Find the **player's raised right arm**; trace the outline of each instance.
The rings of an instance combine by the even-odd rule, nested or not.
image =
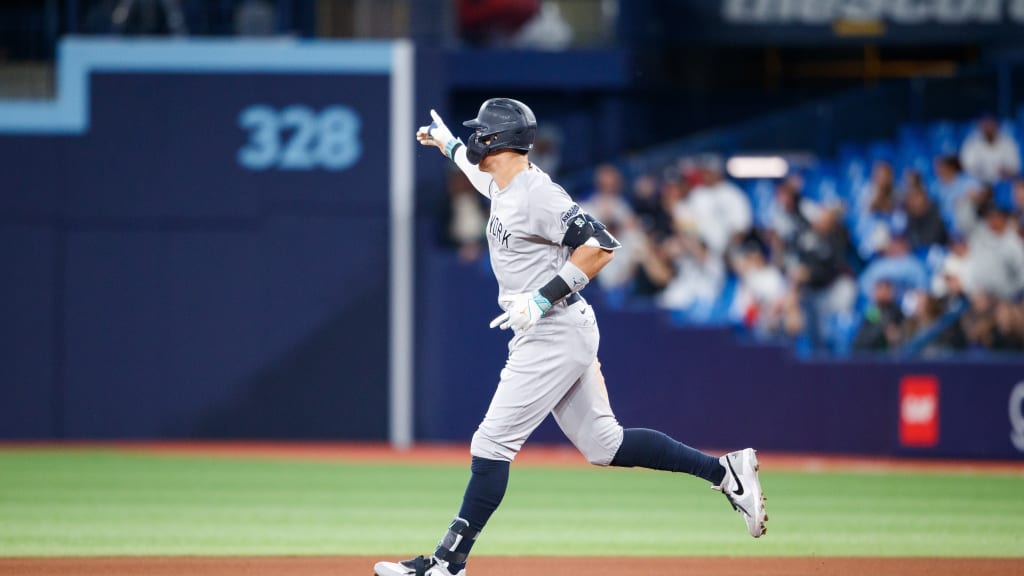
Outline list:
[[[439,115],[432,108],[431,115],[433,121],[430,125],[420,127],[416,134],[417,139],[421,145],[435,146],[446,156],[452,159],[469,180],[475,189],[480,193],[489,197],[489,190],[492,178],[489,174],[482,172],[479,168],[468,161],[465,147],[459,139],[454,137]]]

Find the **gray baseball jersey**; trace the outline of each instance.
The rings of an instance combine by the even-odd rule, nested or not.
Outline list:
[[[530,292],[540,288],[555,275],[569,258],[571,250],[561,244],[569,220],[579,212],[580,208],[562,188],[555,184],[547,174],[532,165],[529,169],[517,174],[509,186],[501,191],[492,180],[488,191],[491,201],[490,214],[486,229],[491,264],[499,286],[499,302],[504,308],[504,299],[511,295]]]
[[[529,330],[515,333],[509,344],[509,355],[485,418],[474,435],[471,447],[472,454],[484,458],[511,461],[534,429],[551,413],[565,434],[592,464],[608,465],[621,445],[623,432],[612,411],[597,356],[599,332],[593,310],[583,298],[571,298],[557,304]],[[509,186],[499,190],[492,180],[485,193],[492,200],[487,235],[492,267],[499,285],[499,306],[506,307],[506,296],[535,291],[555,276],[571,254],[571,249],[560,244],[570,221],[580,212],[579,206],[541,170],[532,166],[517,174]]]

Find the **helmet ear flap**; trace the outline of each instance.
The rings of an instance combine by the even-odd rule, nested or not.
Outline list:
[[[469,138],[466,148],[467,160],[474,165],[478,165],[484,156],[488,151],[488,147],[481,142],[481,136],[480,132],[474,132]]]

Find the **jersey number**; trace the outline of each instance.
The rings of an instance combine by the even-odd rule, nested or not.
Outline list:
[[[248,133],[248,142],[237,152],[238,163],[249,170],[263,170],[275,168],[280,170],[301,171],[320,169],[339,171],[349,168],[359,160],[362,150],[359,134],[361,123],[358,113],[346,106],[331,106],[318,113],[305,106],[293,105],[279,110],[263,105],[255,105],[242,110],[238,120],[239,126]]]

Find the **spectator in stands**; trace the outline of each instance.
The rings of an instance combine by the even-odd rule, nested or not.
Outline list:
[[[791,280],[799,287],[803,314],[805,318],[806,329],[814,349],[822,349],[831,338],[829,324],[832,316],[849,313],[856,297],[856,287],[847,270],[846,255],[849,242],[847,233],[841,222],[841,209],[829,206],[817,211],[810,228],[800,235],[797,241],[797,265],[790,270]]]
[[[772,326],[776,325],[782,312],[783,301],[787,292],[786,280],[780,270],[767,262],[763,248],[757,242],[745,242],[735,254],[733,265],[739,278],[739,285],[729,314],[732,318],[761,333],[769,332]]]
[[[964,314],[962,322],[968,342],[975,347],[997,350],[1020,350],[1024,344],[1024,317],[1019,306],[1015,306],[1006,301],[1001,301],[987,293],[980,292],[972,295],[970,309]]]
[[[862,273],[859,281],[861,293],[865,295],[873,295],[875,284],[884,280],[893,286],[898,296],[909,290],[922,290],[927,289],[929,282],[927,270],[921,261],[910,253],[910,245],[906,236],[899,235],[892,238],[883,255],[872,262]]]
[[[678,178],[667,178],[662,185],[661,191],[663,207],[671,219],[671,232],[682,234],[699,235],[697,214],[693,211],[692,192],[694,187],[689,178]]]
[[[997,350],[1019,350],[1024,349],[1024,309],[1005,300],[997,303],[995,311],[995,338],[992,347]]]
[[[624,290],[634,286],[638,268],[642,263],[642,252],[648,241],[645,232],[635,224],[623,225],[616,224],[614,228],[609,225],[609,229],[621,244],[621,248],[616,251],[616,256],[602,271],[597,280],[599,285],[608,290]]]
[[[667,239],[663,244],[666,255],[671,259],[674,276],[669,276],[664,290],[658,297],[658,304],[665,308],[684,310],[696,307],[708,308],[717,300],[724,284],[725,272],[723,260],[712,252],[702,239],[687,235]],[[664,279],[663,273],[659,278]]]
[[[456,248],[460,259],[465,262],[476,260],[482,254],[487,218],[481,195],[477,193],[468,180],[459,170],[451,170],[448,175],[448,196],[440,206],[439,220],[442,232],[441,243]]]
[[[659,238],[645,235],[637,246],[636,255],[639,265],[636,270],[633,282],[633,295],[643,297],[653,297],[661,293],[672,280],[677,272],[673,256],[674,248],[673,243],[678,242],[674,236]]]
[[[561,150],[562,134],[555,126],[543,125],[538,129],[533,150],[530,153],[530,161],[553,178],[557,176],[561,166]]]
[[[936,205],[932,202],[925,189],[920,183],[910,185],[905,196],[904,207],[907,217],[907,221],[905,233],[913,250],[926,249],[933,245],[944,245],[947,241],[947,233],[945,224]]]
[[[995,198],[994,192],[991,186],[983,183],[979,188],[970,190],[956,203],[954,218],[954,230],[963,235],[968,235],[979,225],[979,214],[983,207],[994,202]]]
[[[630,204],[624,196],[625,179],[618,168],[610,164],[604,164],[597,167],[594,176],[594,191],[586,200],[580,203],[582,208],[606,225],[611,233],[621,242],[622,246],[615,257],[597,281],[605,288],[614,289],[623,288],[631,283],[641,260],[644,238],[637,219]]]
[[[947,253],[938,272],[932,277],[931,294],[947,303],[946,308],[951,308],[949,304],[966,297],[963,286],[967,260],[968,249],[966,241],[962,236],[954,235],[951,239]]]
[[[161,35],[174,35],[179,36],[188,34],[186,21],[180,0],[120,0],[111,15],[114,31],[121,34],[146,36]]]
[[[642,230],[659,238],[672,234],[672,219],[665,207],[659,189],[659,184],[656,178],[650,175],[641,175],[634,181],[632,198],[633,202],[632,207],[638,219]],[[675,182],[666,184],[666,186],[679,186]]]
[[[934,186],[935,197],[940,206],[943,217],[946,223],[952,225],[958,202],[967,197],[970,191],[980,189],[980,184],[977,180],[962,172],[960,161],[956,156],[949,155],[936,158],[934,164],[936,179]]]
[[[625,183],[623,175],[618,168],[611,164],[604,164],[597,167],[594,176],[594,190],[590,196],[580,204],[582,208],[596,218],[611,228],[631,224],[634,217],[633,209],[623,195]]]
[[[872,285],[871,304],[866,308],[862,322],[854,338],[853,349],[860,351],[876,351],[893,350],[899,347],[903,339],[902,325],[904,318],[900,307],[897,301],[896,290],[890,281],[884,279]]]
[[[1024,178],[1014,179],[1012,191],[1013,213],[1013,222],[1017,229],[1019,235],[1024,236]]]
[[[1024,243],[1011,223],[1007,210],[994,201],[989,201],[980,208],[979,217],[984,221],[971,231],[968,242],[968,253],[965,274],[967,292],[973,295],[977,293],[987,293],[999,298],[1009,300],[1017,298],[1024,290]]]
[[[568,49],[574,37],[573,29],[561,12],[559,2],[548,0],[542,3],[540,12],[523,25],[508,45],[516,48],[554,51]]]
[[[701,159],[700,167],[701,181],[691,192],[688,201],[696,219],[700,237],[713,255],[722,256],[733,240],[746,234],[752,228],[752,213],[749,199],[737,186],[725,178],[723,172],[723,162],[720,156],[708,155]]]
[[[984,182],[991,184],[1000,180],[1016,176],[1020,173],[1020,153],[1017,142],[1009,135],[1002,132],[996,117],[987,114],[979,121],[977,130],[970,135],[964,143],[961,150],[961,162],[966,172]]]
[[[265,37],[275,35],[278,31],[276,7],[267,0],[244,0],[235,7],[234,27],[236,36]]]
[[[522,28],[527,23],[541,12],[542,0],[457,0],[457,11],[460,31],[463,38],[471,42],[483,45],[507,45]]]
[[[856,235],[858,239],[858,252],[863,259],[867,260],[885,248],[892,236],[903,232],[906,224],[906,215],[898,209],[898,205],[892,165],[885,160],[877,160],[873,168],[872,179],[865,187],[861,199],[861,213],[856,222]]]
[[[906,327],[909,341],[915,338],[924,338],[928,340],[920,350],[925,355],[935,355],[947,350],[958,350],[966,347],[966,338],[961,324],[955,316],[949,318],[945,316],[950,312],[944,300],[923,292],[914,293],[915,303],[913,313]]]
[[[900,186],[904,198],[908,189],[915,187],[919,187],[924,188],[925,186],[924,178],[920,172],[913,168],[905,168]]]
[[[607,290],[625,290],[631,287],[635,288],[635,282],[638,268],[642,263],[642,252],[649,241],[642,229],[632,226],[621,228],[613,233],[623,246],[616,252],[615,258],[606,265],[597,279],[598,285]]]
[[[871,211],[873,205],[881,207],[888,203],[895,205],[895,181],[894,170],[890,162],[881,159],[874,161],[870,180],[864,184],[856,200],[858,209],[862,212]]]
[[[796,241],[805,230],[810,226],[807,217],[801,207],[801,197],[796,184],[792,178],[787,178],[778,184],[768,218],[768,235],[772,250],[773,260],[776,264],[781,266],[785,264],[785,255],[790,254],[795,254]]]

